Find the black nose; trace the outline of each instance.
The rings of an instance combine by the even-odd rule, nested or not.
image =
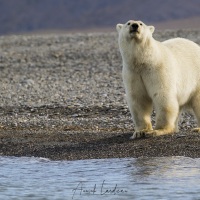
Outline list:
[[[139,26],[137,23],[134,23],[130,26],[132,26],[133,30],[137,30]]]

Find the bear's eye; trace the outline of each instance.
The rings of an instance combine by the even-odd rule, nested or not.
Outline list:
[[[144,24],[140,23],[141,26]]]
[[[127,25],[129,26],[130,25],[130,21]]]

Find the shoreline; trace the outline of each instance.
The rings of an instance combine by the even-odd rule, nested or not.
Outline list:
[[[200,157],[199,145],[200,141],[199,133],[191,133],[188,126],[188,130],[182,130],[178,133],[175,134],[149,138],[145,138],[134,140],[129,140],[133,132],[132,124],[128,110],[121,107],[88,108],[81,112],[77,115],[76,109],[69,110],[67,107],[61,107],[57,106],[56,108],[48,107],[36,108],[23,109],[23,113],[19,113],[20,115],[29,116],[29,118],[33,118],[37,115],[47,115],[52,116],[52,120],[49,120],[48,124],[41,121],[34,124],[30,121],[23,124],[16,124],[9,127],[1,127],[0,138],[0,155],[11,156],[27,156],[44,157],[53,160],[73,160],[90,159],[113,158],[119,158],[132,157],[136,158],[141,157],[152,157],[175,156],[184,156],[194,158]],[[76,124],[67,125],[64,121],[64,118],[67,119],[75,118]],[[115,117],[116,113],[123,114],[123,119]],[[106,119],[111,119],[103,123],[102,122]],[[7,115],[11,115],[10,109]],[[126,122],[127,126],[123,126]]]

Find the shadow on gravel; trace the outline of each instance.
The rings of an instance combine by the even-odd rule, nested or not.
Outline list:
[[[130,133],[124,133],[126,134],[118,135],[112,135],[114,136],[98,139],[94,139],[87,141],[81,142],[83,141],[75,141],[72,143],[65,144],[61,145],[51,146],[46,146],[42,151],[40,150],[35,152],[37,156],[38,155],[48,157],[54,160],[55,158],[56,160],[63,159],[71,160],[78,159],[92,159],[109,158],[118,157],[117,154],[116,150],[121,152],[121,148],[117,145],[123,145],[133,142],[129,139],[132,134]]]

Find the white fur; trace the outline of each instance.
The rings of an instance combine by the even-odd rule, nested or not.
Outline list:
[[[181,111],[186,106],[192,108],[198,121],[198,125],[200,126],[200,47],[193,42],[186,39],[178,38],[172,39],[162,42],[158,42],[151,36],[154,31],[154,27],[145,25],[143,22],[130,20],[125,24],[119,24],[116,26],[119,36],[118,42],[123,62],[123,70],[122,74],[129,108],[135,125],[135,132],[131,138],[139,138],[143,136],[162,135],[172,133],[178,131],[178,118]],[[152,128],[150,116],[152,112],[153,106],[156,112],[156,126],[154,131]],[[132,32],[132,24],[138,24],[138,28],[137,32]],[[200,132],[200,127],[193,130],[199,132]]]

